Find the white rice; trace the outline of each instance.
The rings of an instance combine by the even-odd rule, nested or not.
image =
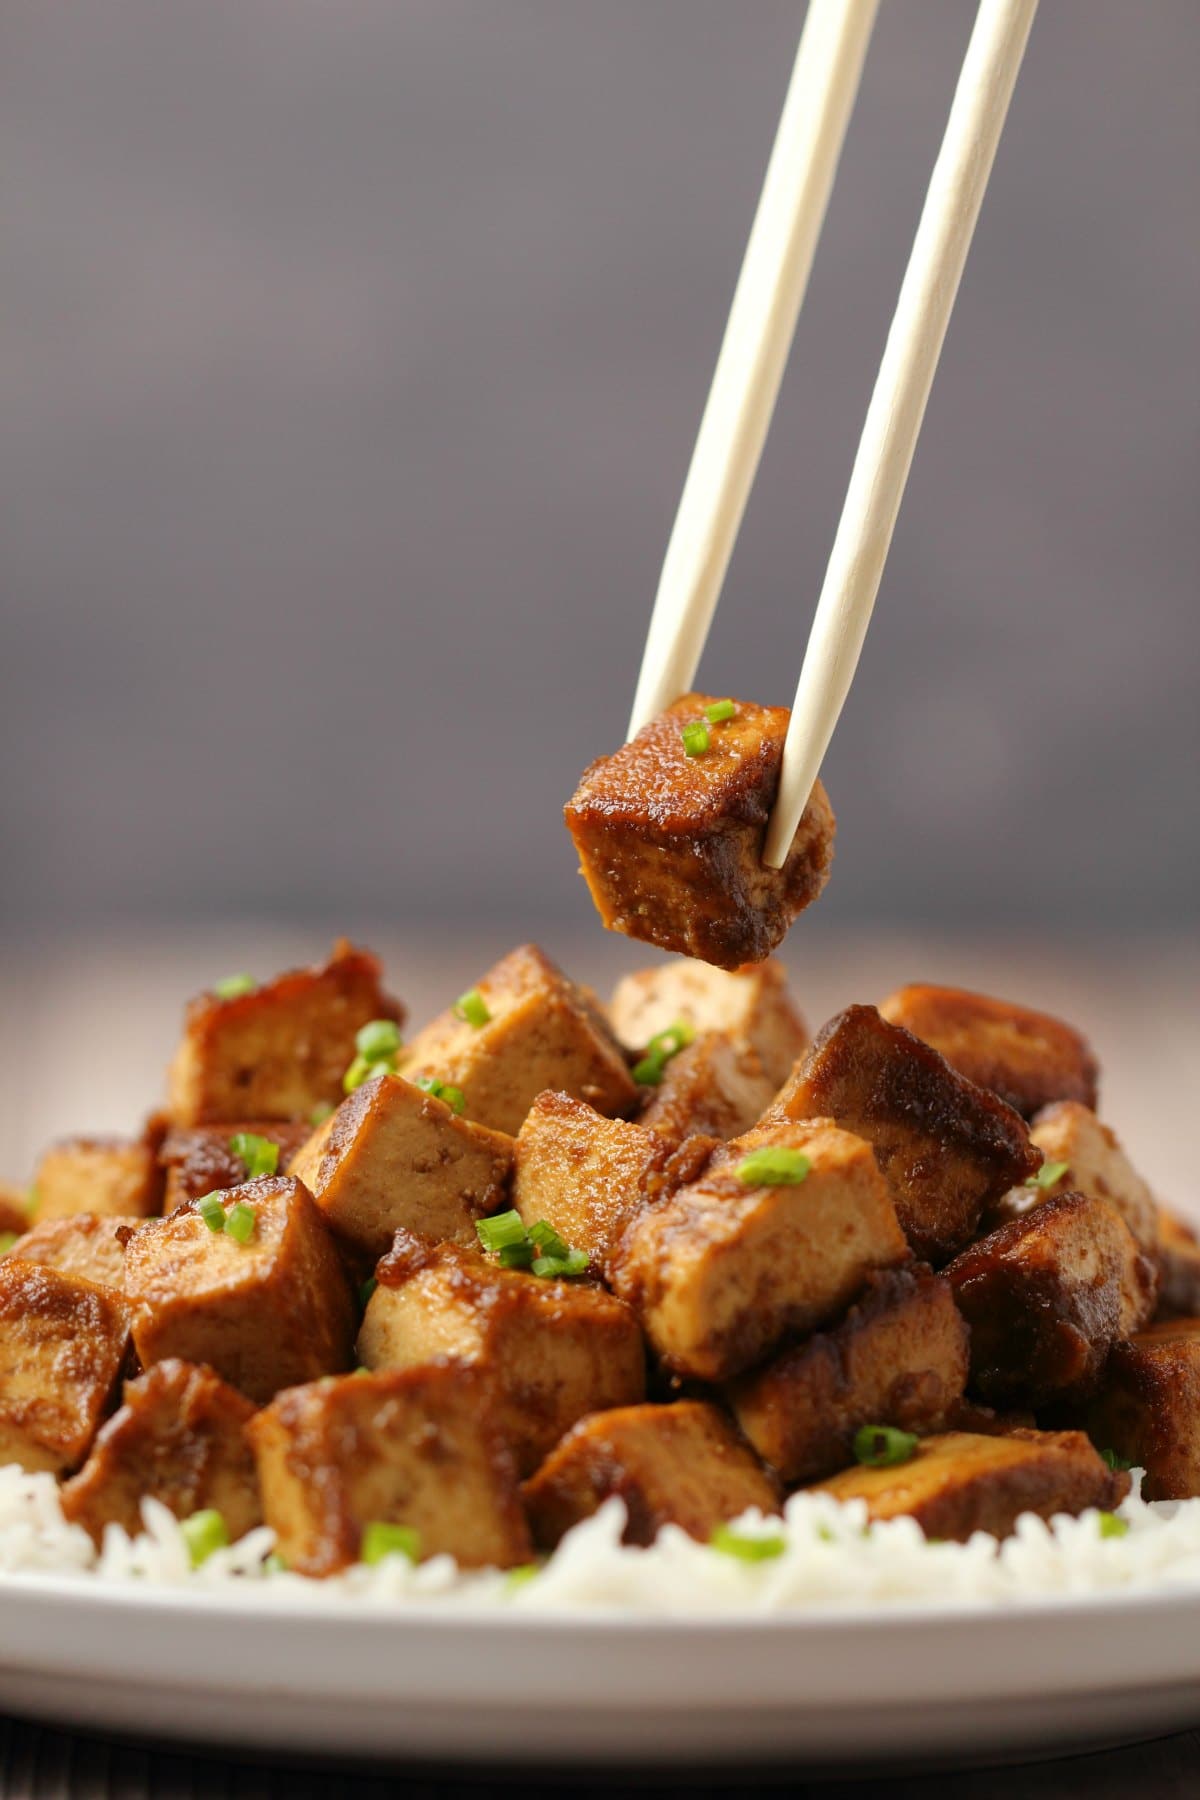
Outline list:
[[[263,1605],[389,1608],[407,1602],[474,1609],[487,1602],[522,1611],[617,1611],[634,1614],[755,1614],[896,1604],[995,1606],[1030,1596],[1074,1596],[1121,1590],[1200,1590],[1200,1499],[1152,1506],[1133,1493],[1119,1511],[1129,1530],[1122,1536],[1103,1536],[1097,1512],[1045,1522],[1028,1514],[1005,1542],[977,1532],[966,1544],[927,1542],[913,1520],[903,1518],[868,1528],[862,1502],[838,1503],[825,1494],[798,1494],[788,1501],[783,1521],[747,1513],[737,1530],[784,1541],[783,1553],[750,1563],[697,1543],[672,1526],[647,1551],[622,1546],[623,1507],[613,1500],[568,1536],[535,1576],[519,1582],[500,1572],[463,1572],[445,1555],[415,1567],[399,1556],[322,1582],[263,1569],[274,1535],[260,1527],[193,1570],[178,1522],[159,1502],[143,1501],[144,1531],[134,1539],[110,1525],[99,1553],[84,1530],[64,1520],[53,1476],[0,1467],[0,1592],[5,1574],[77,1577],[83,1583],[170,1587],[237,1595]]]

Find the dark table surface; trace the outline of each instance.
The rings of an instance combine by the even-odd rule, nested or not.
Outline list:
[[[1077,1800],[1125,1800],[1193,1800],[1200,1791],[1200,1730],[1096,1755],[948,1774],[912,1774],[844,1781],[782,1768],[715,1782],[697,1774],[579,1773],[559,1774],[389,1768],[355,1772],[331,1765],[295,1764],[140,1746],[0,1719],[0,1800],[379,1800],[394,1795],[416,1800],[449,1800],[515,1792],[570,1793],[573,1800],[597,1800],[603,1795],[671,1792],[729,1800],[774,1789],[810,1800],[868,1800],[885,1789],[894,1800]]]

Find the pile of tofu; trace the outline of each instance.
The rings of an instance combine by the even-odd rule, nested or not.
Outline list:
[[[532,945],[514,950],[366,1080],[344,1091],[366,1026],[405,1021],[370,953],[339,943],[326,965],[202,994],[188,1009],[163,1108],[135,1140],[76,1139],[48,1149],[36,1173],[33,1223],[15,1191],[0,1193],[0,1229],[19,1234],[0,1263],[0,1461],[56,1474],[65,1513],[99,1540],[110,1523],[136,1533],[147,1495],[183,1519],[214,1509],[233,1538],[265,1520],[288,1569],[324,1577],[359,1561],[369,1527],[401,1527],[414,1556],[453,1555],[463,1567],[526,1565],[613,1496],[625,1503],[627,1542],[647,1545],[668,1522],[703,1540],[751,1507],[772,1515],[798,1486],[864,1500],[873,1519],[908,1514],[939,1539],[1010,1531],[1018,1515],[1114,1507],[1129,1489],[1123,1464],[1143,1466],[1151,1498],[1200,1494],[1200,1243],[1156,1201],[1097,1112],[1097,1065],[1082,1037],[1057,1019],[1002,1001],[924,985],[839,1013],[812,1041],[774,960],[732,973],[680,959],[625,978],[605,1008]],[[245,1142],[268,1147],[269,1173],[248,1170]],[[859,1459],[864,1434],[901,1451]],[[569,1279],[545,1244],[578,1253]],[[504,1218],[504,1250],[479,1222]]]

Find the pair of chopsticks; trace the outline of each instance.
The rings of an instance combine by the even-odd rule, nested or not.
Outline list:
[[[878,0],[812,0],[656,595],[630,725],[630,736],[692,686],[769,426],[878,8]],[[870,620],[939,356],[1038,0],[981,0],[890,328],[805,654],[784,748],[778,792],[763,846],[767,866],[783,866],[850,687]]]

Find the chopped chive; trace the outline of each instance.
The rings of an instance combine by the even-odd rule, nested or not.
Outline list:
[[[786,1146],[765,1146],[752,1152],[740,1161],[735,1171],[736,1179],[745,1186],[758,1187],[797,1185],[805,1180],[811,1168],[810,1158],[802,1152]]]
[[[253,1178],[275,1174],[278,1166],[279,1145],[271,1139],[249,1132],[235,1133],[229,1141],[229,1150],[242,1160],[248,1177]]]
[[[265,1558],[263,1564],[264,1572],[271,1574],[287,1572],[287,1564],[284,1558],[276,1551],[272,1551]]]
[[[631,1071],[634,1081],[640,1085],[657,1086],[662,1082],[665,1073],[666,1061],[653,1054],[640,1058]]]
[[[369,1303],[378,1286],[377,1276],[372,1275],[363,1282],[359,1289],[359,1298],[360,1304],[364,1310]]]
[[[413,1528],[376,1521],[367,1524],[363,1530],[359,1561],[369,1566],[378,1564],[390,1556],[399,1555],[414,1563],[420,1558],[420,1533]]]
[[[870,1425],[860,1428],[854,1435],[852,1447],[855,1458],[860,1464],[870,1467],[884,1467],[902,1464],[914,1456],[919,1441],[917,1435],[889,1426]]]
[[[456,1000],[452,1009],[455,1016],[476,1029],[483,1027],[491,1020],[491,1013],[478,987],[469,990]]]
[[[348,1094],[353,1092],[367,1081],[381,1075],[396,1073],[394,1059],[386,1059],[371,1061],[360,1055],[353,1060],[343,1079],[343,1089]]]
[[[588,1270],[589,1259],[585,1251],[575,1249],[567,1249],[564,1255],[549,1254],[533,1258],[532,1267],[533,1275],[548,1278],[573,1278],[583,1274]]]
[[[256,1227],[256,1214],[253,1207],[245,1201],[239,1200],[231,1208],[225,1218],[224,1225],[225,1233],[241,1244],[246,1244],[254,1234]]]
[[[11,1231],[0,1233],[0,1256],[7,1255],[17,1241],[18,1233]]]
[[[1029,1178],[1027,1184],[1046,1190],[1054,1186],[1068,1173],[1069,1163],[1065,1161],[1050,1161],[1043,1164],[1034,1175]]]
[[[694,721],[682,727],[681,734],[684,751],[688,757],[697,757],[706,753],[710,747],[710,734],[707,724],[702,721]]]
[[[432,1075],[421,1075],[416,1077],[414,1085],[446,1104],[459,1116],[465,1112],[465,1096],[460,1088],[444,1082]]]
[[[367,1365],[358,1365],[352,1372],[354,1376],[358,1377],[370,1375],[372,1371]]]
[[[736,716],[736,705],[731,699],[723,699],[712,703],[705,707],[705,717],[711,723],[716,724],[726,722]]]
[[[195,1203],[195,1209],[208,1227],[214,1233],[223,1231],[225,1227],[225,1210],[218,1194],[214,1192],[199,1198]]]
[[[1110,1469],[1116,1472],[1123,1472],[1132,1469],[1133,1463],[1120,1456],[1116,1451],[1110,1448],[1100,1450],[1102,1459]]]
[[[374,1019],[365,1024],[356,1032],[355,1043],[357,1053],[369,1063],[395,1058],[402,1046],[402,1041],[399,1029],[395,1021],[388,1019]]]
[[[536,1563],[528,1563],[510,1569],[506,1574],[503,1589],[507,1592],[513,1592],[525,1586],[540,1573],[540,1566]]]
[[[199,1567],[216,1551],[229,1545],[231,1541],[226,1523],[220,1511],[210,1508],[197,1511],[181,1521],[180,1530],[188,1550],[192,1568]]]
[[[533,1262],[535,1253],[533,1245],[526,1240],[519,1243],[504,1245],[497,1254],[501,1267],[528,1269]]]
[[[1101,1510],[1098,1514],[1098,1522],[1099,1534],[1102,1539],[1121,1538],[1128,1534],[1129,1526],[1127,1521],[1110,1512]]]
[[[836,1535],[830,1526],[823,1522],[818,1522],[816,1529],[816,1534],[819,1540],[825,1543],[832,1543],[836,1542]]]
[[[259,985],[255,978],[245,972],[223,977],[212,984],[212,991],[220,999],[227,1000],[242,996],[255,991]]]
[[[774,1559],[783,1554],[786,1548],[786,1540],[782,1535],[758,1536],[737,1532],[727,1525],[719,1525],[713,1531],[709,1540],[711,1548],[742,1561],[752,1563]]]
[[[667,1065],[673,1057],[694,1040],[696,1031],[688,1022],[680,1020],[651,1037],[642,1057],[632,1070],[633,1079],[643,1085],[657,1086],[661,1083]]]
[[[314,1106],[309,1115],[309,1123],[314,1127],[319,1127],[331,1117],[335,1109],[331,1102],[323,1101]]]
[[[26,1209],[31,1218],[35,1215],[40,1205],[40,1195],[37,1183],[32,1183],[27,1191]]]
[[[554,1228],[546,1220],[539,1220],[529,1227],[527,1235],[530,1242],[545,1255],[565,1259],[569,1248]]]
[[[477,1235],[484,1251],[497,1252],[508,1246],[525,1243],[527,1239],[525,1225],[517,1211],[510,1210],[503,1213],[476,1221]]]

